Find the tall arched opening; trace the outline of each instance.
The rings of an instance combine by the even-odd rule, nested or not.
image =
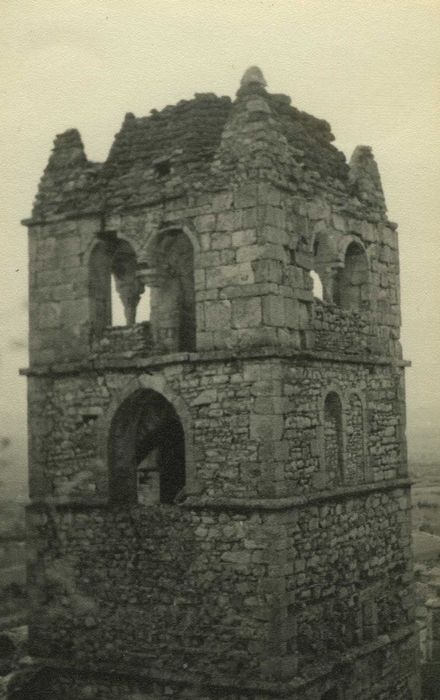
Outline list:
[[[340,397],[335,391],[331,391],[326,396],[324,404],[323,426],[324,428],[324,450],[325,470],[330,481],[337,483],[343,481],[343,435],[342,412],[342,405]]]
[[[105,328],[112,325],[124,325],[131,326],[136,322],[137,310],[144,288],[137,273],[137,260],[135,251],[127,241],[117,238],[98,241],[92,251],[89,262],[89,284],[90,314],[91,324],[95,332],[100,335]]]
[[[169,352],[176,351],[190,351],[195,349],[196,341],[195,294],[194,277],[194,253],[193,246],[188,236],[179,228],[162,231],[152,242],[150,247],[151,281],[151,319],[155,343],[157,347]]]
[[[182,424],[173,406],[162,394],[150,389],[139,389],[129,396],[118,408],[111,423],[108,445],[109,473],[109,494],[111,503],[140,503],[147,505],[174,503],[185,484],[185,440]]]
[[[344,261],[344,267],[339,269],[335,279],[334,292],[334,303],[344,309],[357,311],[368,308],[368,271],[369,269],[367,256],[362,246],[355,242],[351,242],[347,248]]]

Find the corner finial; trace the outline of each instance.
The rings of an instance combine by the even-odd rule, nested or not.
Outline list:
[[[260,68],[256,66],[250,66],[245,72],[240,82],[240,86],[243,87],[247,86],[251,84],[257,84],[263,87],[263,88],[267,86],[264,76]]]

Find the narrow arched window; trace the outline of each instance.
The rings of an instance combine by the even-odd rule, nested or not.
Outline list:
[[[331,244],[328,234],[324,233],[319,233],[316,237],[313,244],[313,269],[310,274],[312,279],[313,289],[313,296],[323,301],[327,302],[332,300],[332,291],[331,287],[332,279],[332,267],[335,257],[335,253]]]
[[[357,483],[364,481],[365,477],[365,432],[363,404],[359,395],[355,393],[351,393],[348,400],[348,408],[346,420],[346,431],[347,435],[346,444],[346,453],[345,480]]]
[[[140,318],[138,306],[142,296],[144,288],[137,274],[137,261],[135,252],[130,244],[122,239],[112,238],[105,241],[98,241],[91,254],[89,265],[89,289],[91,325],[98,336],[107,326],[131,326],[138,320],[147,320],[149,313],[143,309],[142,313],[147,318]]]
[[[166,351],[187,350],[194,350],[196,337],[194,270],[194,257],[193,246],[187,235],[179,229],[172,229],[161,233],[154,241],[151,247],[152,266],[156,269],[156,282],[152,289],[151,314],[151,320],[156,343]]]
[[[343,461],[342,406],[340,398],[337,393],[332,391],[328,393],[325,399],[324,406],[323,426],[324,432],[324,453],[325,469],[329,482],[334,483],[341,482],[343,477]]]
[[[323,299],[323,286],[319,274],[313,270],[309,273],[312,279],[313,289],[313,296],[318,299],[322,301]]]
[[[334,286],[333,299],[335,304],[344,309],[357,311],[368,308],[368,260],[365,251],[361,245],[355,242],[351,242],[346,251],[343,268],[339,269],[335,277]]]
[[[109,491],[110,501],[114,503],[140,503],[146,505],[173,503],[185,485],[185,443],[183,427],[173,406],[160,393],[147,389],[140,389],[125,400],[116,412],[111,424],[109,439]]]

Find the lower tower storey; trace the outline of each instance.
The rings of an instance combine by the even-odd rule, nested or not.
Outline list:
[[[273,500],[212,507],[190,505],[124,506],[36,505],[29,508],[31,603],[30,639],[32,656],[42,665],[33,682],[41,698],[155,700],[162,697],[229,700],[283,698],[294,700],[414,700],[418,697],[416,685],[416,648],[412,625],[413,609],[407,516],[409,505],[407,488],[390,484],[385,491],[372,487],[361,494],[352,491],[299,503],[285,498],[275,506]]]

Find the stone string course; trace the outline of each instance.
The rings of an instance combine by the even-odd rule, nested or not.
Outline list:
[[[57,137],[29,220],[30,280],[29,465],[31,504],[28,509],[30,650],[39,668],[33,692],[43,698],[145,700],[163,698],[322,700],[327,692],[339,700],[419,700],[411,551],[409,485],[406,460],[404,366],[400,345],[399,261],[396,225],[388,220],[377,164],[368,146],[357,147],[349,163],[335,147],[329,124],[291,106],[289,97],[269,94],[259,68],[246,72],[235,101],[206,93],[143,118],[127,115],[104,165],[88,162],[79,134],[73,129]],[[115,458],[137,469],[162,442],[160,406],[170,405],[184,430],[186,483],[173,504],[112,501],[111,476]],[[150,321],[106,328],[93,310],[107,304],[112,273],[132,305],[146,285],[151,293]],[[128,412],[148,405],[136,429],[134,448],[123,435],[116,453],[108,449],[122,402]],[[314,298],[312,270],[322,279],[323,299]],[[96,269],[98,244],[105,269]],[[119,244],[127,258],[114,257]]]

